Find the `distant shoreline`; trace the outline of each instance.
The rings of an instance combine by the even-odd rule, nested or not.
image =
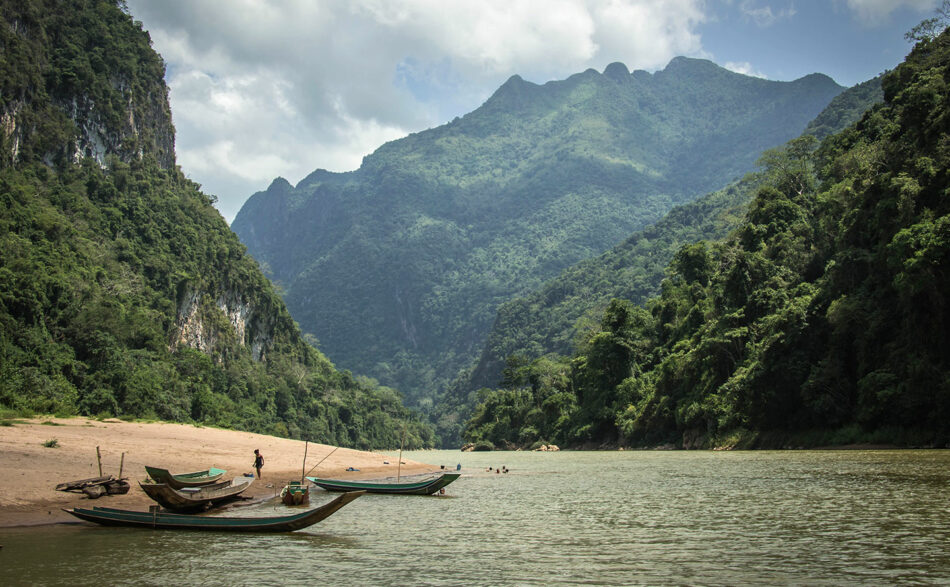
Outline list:
[[[564,452],[622,452],[691,451],[783,451],[806,450],[944,450],[950,447],[940,446],[912,446],[882,443],[855,443],[813,446],[770,446],[750,447],[728,446],[706,447],[685,447],[677,446],[671,443],[648,446],[612,446],[598,445],[578,446],[574,447],[568,446],[551,451],[522,448],[497,448],[489,450],[473,450],[468,452]]]

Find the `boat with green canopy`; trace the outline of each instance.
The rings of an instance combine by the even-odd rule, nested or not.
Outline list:
[[[331,515],[347,504],[364,494],[364,492],[354,492],[343,494],[325,505],[293,515],[269,517],[230,517],[175,514],[158,511],[158,506],[154,506],[154,511],[143,512],[101,507],[62,509],[78,518],[106,526],[122,526],[152,529],[217,531],[228,532],[289,532],[302,529],[317,523]]]
[[[186,487],[197,487],[217,483],[228,471],[212,467],[205,470],[188,473],[176,474],[171,474],[167,469],[148,466],[146,464],[145,468],[148,475],[155,483],[163,483],[175,489],[182,489]]]
[[[315,477],[305,477],[316,485],[328,491],[341,492],[363,491],[371,493],[415,495],[430,495],[436,493],[459,477],[460,473],[444,473],[435,477],[417,481],[389,483],[377,481],[354,481],[331,479],[326,479]]]
[[[280,496],[282,503],[289,506],[305,505],[309,504],[309,487],[298,481],[292,481],[282,489]]]

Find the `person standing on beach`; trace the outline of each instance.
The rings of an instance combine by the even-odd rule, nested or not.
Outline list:
[[[257,474],[257,478],[260,479],[261,477],[261,469],[264,464],[264,460],[262,455],[260,453],[258,448],[254,450],[255,457],[254,466],[256,470]]]

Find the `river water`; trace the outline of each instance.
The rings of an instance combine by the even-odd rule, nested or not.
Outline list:
[[[407,458],[454,468],[461,463],[463,477],[447,487],[445,497],[365,495],[318,525],[291,534],[257,535],[152,531],[101,527],[86,523],[30,528],[0,529],[0,584],[223,585],[539,585],[562,584],[619,585],[828,585],[950,584],[950,451],[918,451],[565,452],[555,453],[426,451],[404,454]],[[242,515],[283,515],[288,508],[268,503],[242,509]],[[327,502],[330,495],[314,489],[311,505]],[[507,475],[485,470],[508,467]]]

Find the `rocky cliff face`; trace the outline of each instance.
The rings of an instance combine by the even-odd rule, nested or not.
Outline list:
[[[139,24],[131,27],[127,16],[116,10],[116,2],[104,0],[25,0],[2,12],[6,18],[0,20],[0,54],[5,75],[0,75],[0,167],[20,167],[39,163],[53,168],[91,161],[106,170],[114,159],[128,165],[148,158],[166,171],[175,167],[174,133],[162,58],[146,47],[151,43]],[[228,342],[248,346],[255,361],[263,359],[273,334],[275,320],[254,308],[240,288],[213,290],[196,286],[187,290],[178,301],[177,318],[168,339],[173,347],[181,343],[215,356]],[[101,51],[106,39],[128,44],[122,55]],[[71,8],[77,13],[95,14],[95,18],[65,18]]]
[[[22,126],[17,124],[17,113],[21,110],[23,103],[18,101],[12,101],[0,114],[0,131],[3,142],[6,147],[4,154],[4,163],[11,164],[15,164],[18,158],[20,144],[22,133]]]
[[[172,335],[171,348],[181,345],[189,346],[216,357],[224,343],[237,343],[247,347],[255,361],[266,360],[266,352],[273,338],[274,320],[245,299],[244,293],[236,289],[224,290],[215,295],[203,290],[188,289],[179,301],[175,327]]]
[[[94,99],[84,95],[74,96],[67,102],[57,101],[56,106],[64,112],[76,127],[76,134],[69,156],[73,163],[78,163],[84,158],[91,158],[101,167],[107,167],[107,157],[112,154],[127,163],[144,157],[146,153],[152,154],[162,168],[169,169],[175,166],[174,143],[174,131],[167,99],[167,88],[164,84],[143,96],[136,96],[128,80],[118,79],[113,81],[114,90],[126,106],[124,114],[116,123],[111,124],[100,114]],[[139,99],[144,100],[144,104],[137,103]]]
[[[91,159],[104,169],[111,155],[126,163],[152,156],[161,168],[170,169],[175,166],[174,133],[164,80],[164,63],[156,53],[142,49],[151,43],[139,25],[133,35],[138,37],[123,54],[108,54],[101,50],[104,40],[128,33],[127,17],[115,9],[116,2],[22,0],[3,13],[6,18],[0,21],[0,60],[4,64],[0,84],[0,165],[16,166],[22,162],[40,160],[51,166]],[[72,9],[95,11],[96,18],[81,22],[68,20],[63,15]]]

